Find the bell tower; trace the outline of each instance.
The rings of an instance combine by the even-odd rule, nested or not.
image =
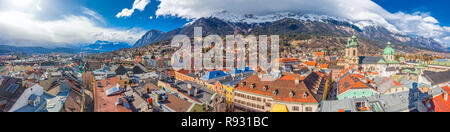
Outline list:
[[[391,46],[391,42],[387,42],[387,45],[383,52],[383,56],[386,61],[393,61],[394,59],[395,51]]]

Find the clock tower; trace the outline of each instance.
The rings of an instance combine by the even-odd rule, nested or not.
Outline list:
[[[346,47],[345,52],[345,56],[346,68],[347,68],[352,65],[358,65],[359,63],[358,46],[359,46],[357,42],[356,41],[356,36],[352,36],[351,40],[349,37]]]

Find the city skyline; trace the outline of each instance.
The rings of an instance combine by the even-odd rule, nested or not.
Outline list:
[[[172,2],[165,0],[122,0],[104,1],[98,0],[94,1],[84,0],[77,1],[59,0],[26,0],[12,1],[2,0],[0,11],[1,17],[10,19],[3,19],[1,22],[3,29],[1,33],[4,37],[0,38],[0,42],[5,45],[26,46],[41,46],[48,47],[85,44],[86,43],[93,43],[98,40],[117,42],[126,42],[131,45],[133,44],[146,32],[153,29],[161,30],[165,32],[178,28],[201,17],[208,17],[214,14],[215,10],[225,10],[233,13],[262,15],[286,11],[310,13],[322,15],[336,16],[349,19],[360,20],[372,20],[390,29],[414,35],[434,38],[448,46],[449,42],[449,18],[445,16],[448,9],[442,6],[447,1],[431,2],[423,3],[417,0],[411,1],[391,1],[377,0],[371,1],[367,0],[350,3],[352,2],[330,1],[321,1],[302,4],[302,1],[291,3],[295,8],[283,4],[284,2],[262,6],[268,11],[261,11],[249,9],[235,9],[241,1],[235,1],[227,3],[221,3],[227,6],[220,6],[207,1],[198,0],[190,2],[191,4]],[[332,6],[332,4],[339,5],[340,12],[331,13],[325,9],[313,10],[301,6],[306,5],[314,7],[320,4]],[[360,17],[364,13],[370,13],[365,16],[374,16],[372,17]],[[269,3],[269,0],[261,3]],[[242,6],[253,1],[246,2]],[[351,7],[348,11],[345,7]],[[177,10],[184,8],[188,10]],[[408,18],[400,20],[397,18]],[[12,30],[16,32],[5,32]]]

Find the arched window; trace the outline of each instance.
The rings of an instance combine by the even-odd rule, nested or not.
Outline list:
[[[356,56],[356,50],[353,50],[353,56]]]

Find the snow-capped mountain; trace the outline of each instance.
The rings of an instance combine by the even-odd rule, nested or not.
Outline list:
[[[256,16],[251,14],[243,15],[235,15],[231,13],[225,11],[221,11],[223,12],[216,13],[211,16],[211,17],[215,17],[221,19],[225,21],[236,23],[241,23],[256,24],[260,23],[273,22],[286,18],[290,18],[295,19],[301,21],[325,22],[327,22],[331,20],[342,22],[350,23],[360,28],[361,29],[363,29],[367,27],[384,27],[390,31],[394,33],[402,33],[396,29],[393,25],[389,24],[385,24],[383,25],[378,23],[371,20],[360,20],[356,21],[348,19],[343,18],[324,15],[308,14],[301,13],[283,12],[266,15],[260,16]]]
[[[81,51],[91,53],[98,53],[109,52],[124,48],[131,48],[131,47],[128,43],[122,42],[117,42],[101,41],[99,40],[95,42],[96,43],[86,45],[81,47]]]

